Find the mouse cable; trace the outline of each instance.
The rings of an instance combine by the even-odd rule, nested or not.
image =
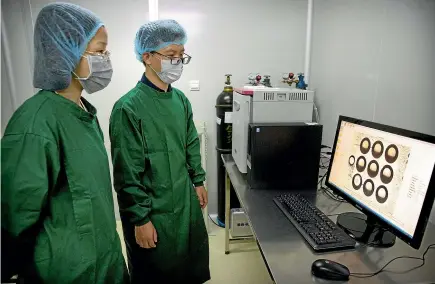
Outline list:
[[[422,262],[423,263],[411,269],[407,270],[407,272],[409,272],[424,266],[425,262],[425,257],[429,250],[431,249],[435,249],[435,242],[434,244],[430,244],[426,249],[422,256],[422,257],[403,256],[397,257],[391,260],[386,264],[379,270],[373,273],[350,273],[351,278],[352,277],[359,278],[369,278],[377,275],[383,272],[386,267],[390,264],[396,260],[401,259],[412,259],[421,260]]]

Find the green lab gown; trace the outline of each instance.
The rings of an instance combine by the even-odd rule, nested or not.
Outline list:
[[[83,99],[83,103],[89,112],[83,110],[71,101],[53,92],[41,91],[26,102],[15,112],[8,125],[1,143],[1,207],[2,232],[10,237],[8,246],[16,247],[8,250],[13,254],[20,253],[18,267],[20,275],[27,283],[44,283],[57,284],[78,283],[82,284],[105,283],[128,283],[128,273],[122,253],[120,240],[116,228],[108,159],[103,140],[103,136],[97,120],[95,108]]]
[[[199,138],[193,122],[191,106],[184,94],[175,88],[166,93],[157,91],[140,82],[137,86],[120,99],[115,105],[110,120],[110,133],[114,171],[114,183],[117,193],[127,250],[132,283],[202,283],[210,279],[208,238],[199,202],[192,184],[200,184],[204,181],[205,173],[201,165]],[[157,231],[158,241],[154,249],[142,249],[136,244],[134,228],[147,223],[151,221]]]

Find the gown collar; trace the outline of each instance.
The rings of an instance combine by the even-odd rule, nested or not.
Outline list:
[[[65,107],[75,116],[82,120],[91,122],[95,119],[97,112],[96,108],[88,101],[83,97],[81,97],[82,102],[85,107],[87,111],[84,110],[79,106],[70,100],[58,94],[53,91],[45,91],[50,99],[51,99],[61,104]]]
[[[155,90],[159,92],[165,92],[165,91],[161,89],[154,84],[146,77],[145,73],[144,73],[141,78],[140,82]],[[170,84],[166,92],[171,92],[172,90],[172,88]]]

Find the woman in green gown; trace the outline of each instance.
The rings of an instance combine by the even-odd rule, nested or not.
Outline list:
[[[82,284],[101,283],[121,284],[129,281],[120,241],[116,228],[108,159],[103,140],[103,136],[96,115],[96,109],[81,96],[83,89],[89,93],[99,91],[110,83],[112,71],[109,55],[106,50],[107,33],[103,23],[91,12],[73,4],[55,3],[43,8],[36,19],[34,35],[35,54],[34,87],[42,90],[25,102],[14,114],[9,122],[1,142],[1,151],[2,277],[17,274],[24,283],[44,283],[57,284],[78,283]]]

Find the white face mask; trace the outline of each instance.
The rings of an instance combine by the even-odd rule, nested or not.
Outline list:
[[[73,72],[77,80],[79,80],[85,91],[89,94],[99,91],[103,89],[108,86],[111,80],[113,72],[111,61],[109,56],[93,55],[87,55],[86,57],[89,65],[90,73],[87,78],[80,78]]]
[[[181,62],[177,65],[175,65],[171,64],[171,60],[160,59],[161,61],[161,71],[159,72],[156,71],[149,65],[153,71],[157,74],[160,79],[167,84],[171,84],[176,81],[181,77],[183,70],[183,65]]]

